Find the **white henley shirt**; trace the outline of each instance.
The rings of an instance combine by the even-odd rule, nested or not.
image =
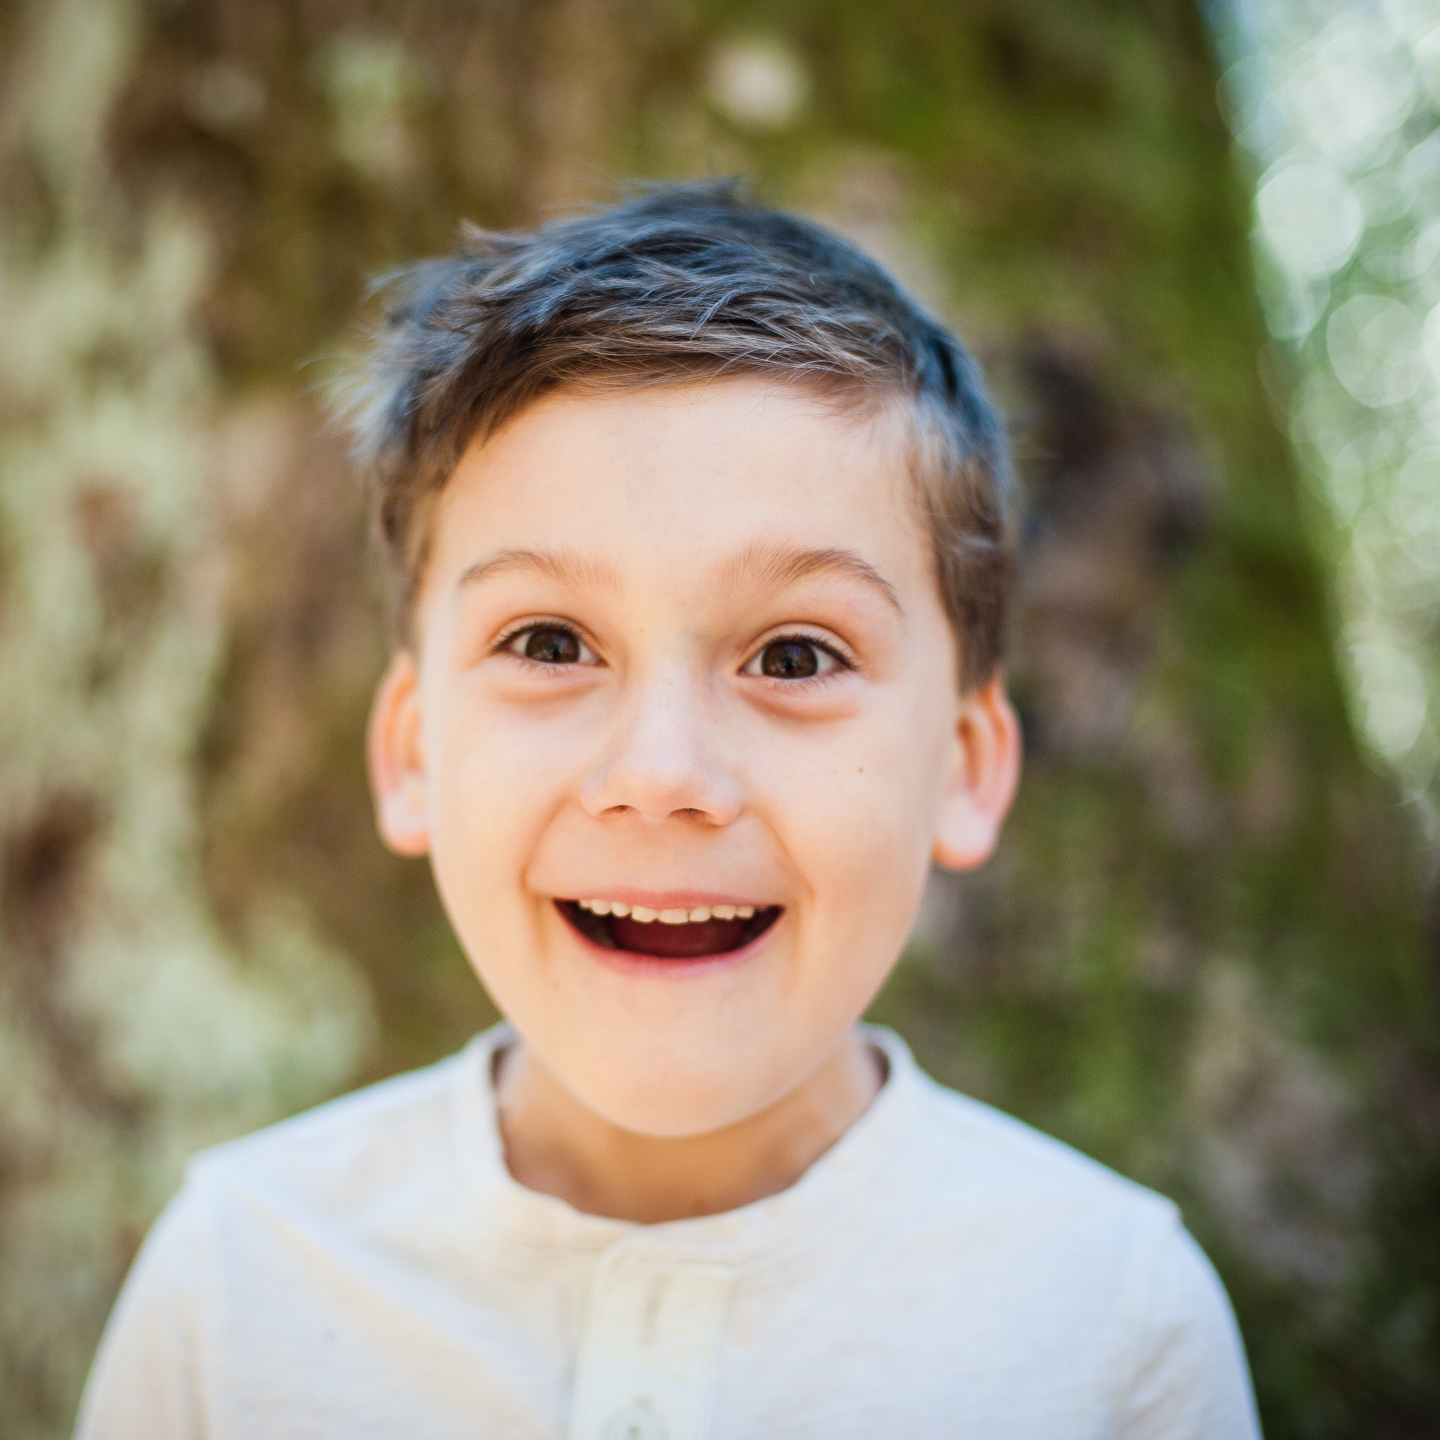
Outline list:
[[[898,1036],[868,1031],[889,1060],[889,1077],[869,1111],[789,1190],[729,1213],[647,1227],[588,1215],[517,1184],[504,1167],[491,1080],[493,1052],[514,1035],[501,1025],[439,1065],[382,1083],[195,1158],[183,1189],[153,1229],[125,1285],[96,1358],[77,1425],[80,1440],[489,1440],[851,1440],[1248,1440],[1259,1435],[1243,1353],[1224,1291],[1170,1203],[992,1108],[942,1088],[920,1072]]]

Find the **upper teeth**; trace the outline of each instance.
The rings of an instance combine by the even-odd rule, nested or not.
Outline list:
[[[702,923],[711,919],[727,920],[752,918],[755,913],[755,905],[730,905],[698,906],[691,908],[669,908],[660,910],[597,899],[585,899],[577,902],[580,908],[601,916],[612,915],[631,918],[642,923],[660,922],[666,924]]]

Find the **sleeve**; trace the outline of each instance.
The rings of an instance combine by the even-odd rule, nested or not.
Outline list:
[[[85,1387],[75,1431],[75,1440],[200,1440],[204,1433],[197,1378],[198,1362],[192,1286],[195,1215],[195,1198],[183,1190],[157,1221],[140,1250],[111,1313]]]
[[[1210,1262],[1187,1231],[1176,1220],[1167,1226],[1148,1255],[1128,1383],[1120,1398],[1118,1435],[1124,1440],[1259,1440],[1260,1430],[1244,1350],[1227,1295]]]

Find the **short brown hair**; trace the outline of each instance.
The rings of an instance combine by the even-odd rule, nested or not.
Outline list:
[[[933,544],[939,592],[956,634],[963,687],[985,683],[1001,659],[1011,554],[1010,471],[1003,424],[965,347],[855,247],[809,221],[752,203],[733,182],[660,185],[621,205],[513,235],[466,228],[460,253],[414,266],[379,282],[393,303],[343,404],[353,429],[357,459],[373,481],[378,534],[397,583],[397,622],[404,640],[429,549],[427,513],[466,448],[543,395],[567,385],[671,383],[726,374],[756,374],[813,386],[857,407],[900,400],[909,412],[918,494]]]

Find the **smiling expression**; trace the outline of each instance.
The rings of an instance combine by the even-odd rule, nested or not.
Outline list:
[[[975,864],[989,852],[1015,782],[1014,725],[998,683],[969,698],[957,691],[954,639],[942,608],[896,425],[883,415],[853,419],[801,388],[734,379],[704,384],[552,394],[465,452],[436,507],[412,655],[398,655],[377,699],[370,752],[382,833],[397,850],[430,854],[442,900],[466,952],[497,1003],[540,1058],[591,1110],[626,1128],[657,1135],[696,1134],[737,1122],[781,1097],[831,1053],[888,974],[909,930],[932,852],[951,865]]]

